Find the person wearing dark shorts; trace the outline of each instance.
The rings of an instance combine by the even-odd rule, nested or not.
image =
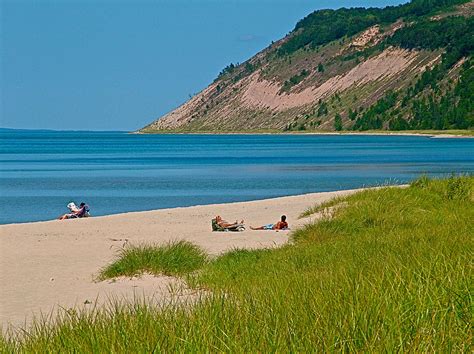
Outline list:
[[[259,227],[249,227],[253,230],[284,230],[289,228],[288,224],[286,220],[286,216],[282,214],[281,219],[281,220],[274,224],[269,224]]]

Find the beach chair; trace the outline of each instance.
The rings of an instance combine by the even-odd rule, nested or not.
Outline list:
[[[212,219],[211,221],[212,231],[223,232],[231,231],[236,232],[244,231],[246,229],[245,228],[244,224],[237,224],[230,227],[224,228],[219,225],[216,220],[217,219]]]
[[[72,214],[70,218],[77,218],[90,217],[90,209],[88,205],[86,204],[82,210],[81,213],[77,214]]]

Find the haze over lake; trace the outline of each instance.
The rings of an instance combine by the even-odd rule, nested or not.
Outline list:
[[[66,205],[71,201],[88,203],[94,216],[134,211],[205,204],[252,200],[314,192],[348,189],[387,183],[403,184],[424,173],[434,176],[445,176],[451,173],[474,173],[474,138],[438,139],[414,136],[282,135],[135,135],[122,132],[59,132],[37,131],[1,131],[0,136],[0,166],[2,212],[0,218],[1,224],[54,219],[67,211]]]

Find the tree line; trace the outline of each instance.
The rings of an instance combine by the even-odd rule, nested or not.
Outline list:
[[[345,36],[351,36],[367,28],[376,24],[392,23],[401,18],[405,18],[418,17],[426,15],[447,7],[468,2],[468,0],[413,0],[409,3],[396,6],[390,6],[383,8],[343,8],[335,10],[328,9],[315,11],[297,23],[288,40],[278,49],[277,54],[281,56],[287,55],[307,46],[314,48],[342,38]]]

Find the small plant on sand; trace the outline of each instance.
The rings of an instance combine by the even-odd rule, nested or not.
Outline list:
[[[203,266],[207,260],[207,255],[202,249],[195,245],[186,241],[175,241],[162,245],[140,245],[127,247],[121,250],[118,259],[109,265],[102,269],[99,275],[99,280],[121,276],[132,276],[147,272],[154,274],[175,275],[182,275],[193,271]]]

